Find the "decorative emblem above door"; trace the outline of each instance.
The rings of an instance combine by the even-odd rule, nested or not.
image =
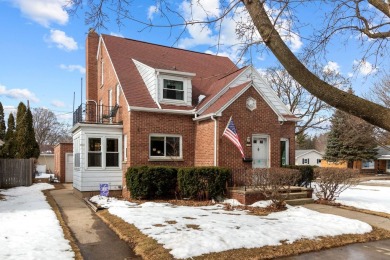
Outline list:
[[[246,106],[248,110],[249,109],[251,111],[255,110],[257,106],[256,101],[254,98],[250,97],[249,97],[246,102]]]

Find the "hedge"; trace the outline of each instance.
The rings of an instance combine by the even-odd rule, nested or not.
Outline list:
[[[126,179],[127,187],[130,192],[132,198],[137,199],[150,199],[172,197],[176,194],[177,189],[182,198],[200,199],[219,198],[223,198],[226,194],[226,185],[227,181],[230,177],[230,172],[227,168],[213,167],[202,167],[180,168],[157,166],[141,166],[128,168],[126,175]]]
[[[126,175],[126,180],[127,186],[132,198],[139,199],[148,199],[168,197],[173,195],[175,191],[177,184],[177,169],[173,167],[155,166],[152,167],[148,166],[142,166],[138,167],[132,167],[128,168]]]
[[[178,171],[178,187],[180,194],[183,198],[198,199],[206,199],[210,198],[219,199],[225,197],[226,193],[226,184],[230,176],[230,172],[228,169],[219,167],[192,167],[190,168],[180,168]]]

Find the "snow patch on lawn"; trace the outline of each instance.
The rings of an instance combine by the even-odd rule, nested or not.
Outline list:
[[[390,214],[390,187],[358,185],[347,189],[339,195],[339,198],[335,201],[344,205],[351,206],[358,208]]]
[[[199,207],[178,206],[167,203],[160,203],[148,202],[139,204],[116,200],[109,201],[106,199],[104,206],[109,207],[109,212],[121,218],[128,223],[135,225],[140,231],[154,239],[168,249],[175,258],[189,258],[209,253],[241,248],[255,248],[270,245],[280,245],[282,240],[291,243],[302,238],[313,239],[323,236],[334,236],[344,234],[361,234],[372,231],[371,226],[362,222],[328,214],[322,214],[300,207],[289,207],[286,211],[269,214],[268,216],[259,216],[249,215],[246,211],[238,210],[224,210],[221,204]],[[261,207],[266,205],[260,202]]]
[[[0,243],[1,247],[0,254],[0,259],[73,259],[75,255],[70,246],[68,241],[64,238],[63,231],[55,214],[47,202],[42,190],[55,188],[51,185],[46,183],[40,183],[27,187],[19,187],[6,190],[0,190],[0,194],[5,195],[5,200],[0,200]]]

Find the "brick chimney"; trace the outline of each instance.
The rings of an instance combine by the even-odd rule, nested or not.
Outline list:
[[[98,77],[98,69],[97,52],[99,40],[99,35],[92,29],[89,30],[86,42],[86,100],[95,100],[97,103],[98,91],[98,85],[97,81]]]

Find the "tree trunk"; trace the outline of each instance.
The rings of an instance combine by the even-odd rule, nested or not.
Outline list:
[[[264,7],[264,1],[256,0],[242,0],[251,17],[265,44],[269,48],[291,76],[313,95],[334,107],[348,113],[361,118],[370,123],[386,130],[390,131],[390,110],[384,107],[346,92],[342,91],[335,87],[330,85],[308,70],[296,56],[292,52],[282,39],[274,27],[268,16]]]

